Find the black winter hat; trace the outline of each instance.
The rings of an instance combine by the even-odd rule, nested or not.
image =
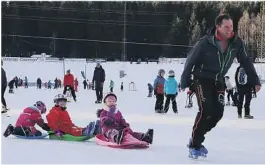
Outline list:
[[[117,101],[117,96],[113,93],[108,93],[104,98],[103,102],[106,103],[106,101],[107,97],[112,96],[114,96]]]

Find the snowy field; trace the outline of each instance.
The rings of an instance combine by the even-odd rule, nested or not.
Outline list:
[[[154,113],[154,107],[155,97],[147,98],[147,83],[152,83],[157,74],[158,69],[163,68],[166,72],[170,69],[174,69],[178,82],[183,68],[183,64],[159,64],[153,63],[145,64],[113,63],[102,63],[106,73],[106,80],[104,86],[104,93],[108,92],[109,81],[112,79],[115,83],[114,91],[118,97],[118,107],[122,111],[124,116],[129,122],[133,130],[145,132],[149,128],[155,129],[154,140],[154,144],[147,149],[135,150],[125,150],[108,148],[96,145],[94,140],[83,142],[73,142],[49,140],[27,140],[17,139],[12,136],[1,139],[2,155],[2,164],[49,164],[47,163],[59,164],[125,164],[203,164],[247,163],[252,164],[256,163],[265,164],[265,145],[264,141],[265,133],[265,113],[264,104],[265,92],[264,88],[258,93],[258,97],[252,100],[251,109],[251,113],[255,119],[253,120],[237,119],[237,111],[235,107],[226,107],[223,119],[219,123],[216,128],[206,135],[207,138],[204,144],[209,150],[208,159],[192,160],[188,158],[188,150],[186,146],[190,137],[193,123],[198,108],[194,97],[194,107],[191,109],[185,109],[186,93],[180,93],[178,97],[178,115],[173,114],[171,109],[168,114],[161,115]],[[77,102],[72,102],[68,104],[68,110],[74,123],[79,126],[85,126],[92,120],[96,119],[95,111],[103,106],[95,103],[96,97],[94,91],[82,89],[82,78],[80,72],[84,70],[86,63],[70,62],[65,65],[67,69],[71,69],[72,73],[78,78],[80,86],[77,95]],[[2,135],[4,130],[9,123],[14,124],[20,112],[27,106],[32,105],[35,101],[40,100],[44,101],[49,109],[53,106],[53,98],[57,93],[62,93],[63,89],[50,90],[46,89],[37,90],[35,86],[27,89],[21,88],[15,90],[15,94],[5,94],[8,107],[12,110],[8,113],[11,117],[2,116],[1,126],[2,130]],[[27,76],[30,82],[35,82],[39,76],[43,81],[53,80],[57,77],[63,79],[63,68],[61,63],[21,62],[9,62],[5,61],[3,67],[6,71],[8,80],[16,76],[22,77]],[[92,79],[95,63],[86,65],[86,71],[88,79]],[[131,81],[135,81],[137,91],[129,91],[128,86]],[[234,73],[237,66],[233,65],[228,74],[233,79]],[[125,70],[127,76],[121,79],[119,77],[119,70]],[[119,91],[121,82],[124,82],[124,92]]]

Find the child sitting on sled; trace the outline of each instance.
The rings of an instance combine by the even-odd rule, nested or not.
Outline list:
[[[90,122],[87,127],[83,128],[79,127],[74,124],[73,123],[66,109],[67,98],[62,94],[59,94],[55,96],[54,101],[55,105],[49,112],[46,117],[48,122],[48,124],[51,129],[57,136],[61,136],[64,134],[69,134],[75,136],[93,136],[99,133],[100,132],[99,119],[95,122]]]
[[[37,101],[34,105],[29,107],[25,108],[18,118],[14,128],[10,123],[4,133],[4,137],[8,137],[11,133],[12,135],[27,136],[42,136],[42,133],[38,130],[35,128],[35,124],[39,125],[43,130],[48,131],[50,130],[49,126],[45,123],[41,116],[41,114],[45,114],[46,112],[46,108],[45,104],[41,101]]]
[[[100,119],[100,123],[102,131],[102,134],[107,138],[113,142],[120,144],[122,143],[123,138],[126,134],[130,134],[135,138],[141,141],[144,141],[150,144],[152,144],[153,138],[153,129],[149,129],[147,133],[133,132],[130,128],[130,126],[123,117],[121,112],[117,109],[116,104],[117,98],[115,94],[111,93],[105,96],[104,100],[103,100],[106,106],[104,108],[100,109],[97,111],[97,115]]]

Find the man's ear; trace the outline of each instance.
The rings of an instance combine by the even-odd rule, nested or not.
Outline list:
[[[221,27],[218,25],[215,26],[217,30]]]

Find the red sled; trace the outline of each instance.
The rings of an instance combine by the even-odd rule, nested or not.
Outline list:
[[[130,134],[126,134],[123,138],[123,140],[121,144],[120,145],[116,143],[111,141],[108,139],[102,134],[97,134],[95,138],[96,144],[100,145],[114,148],[127,149],[133,149],[148,148],[149,146],[149,144],[147,142],[143,141],[141,141],[135,138],[131,135]]]

